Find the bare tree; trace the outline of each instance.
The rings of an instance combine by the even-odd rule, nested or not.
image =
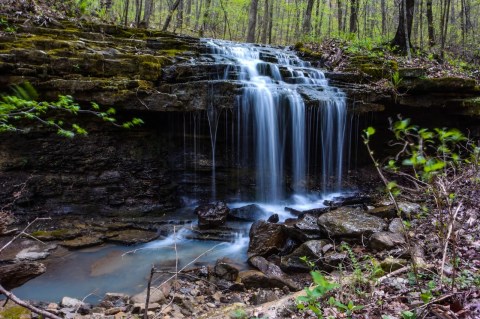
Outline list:
[[[251,3],[249,13],[247,37],[246,41],[251,43],[255,42],[255,33],[257,21],[258,1],[259,0],[251,0]]]

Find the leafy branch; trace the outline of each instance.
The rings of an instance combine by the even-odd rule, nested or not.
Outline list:
[[[28,81],[23,84],[12,87],[13,95],[0,95],[0,133],[9,132],[28,132],[30,128],[25,122],[31,121],[36,122],[43,126],[49,127],[55,129],[59,135],[70,138],[76,135],[88,135],[87,131],[76,123],[69,123],[64,120],[65,115],[89,114],[97,117],[106,122],[118,127],[129,128],[143,124],[142,120],[138,118],[134,118],[129,121],[118,123],[115,117],[116,111],[113,107],[103,110],[96,102],[91,102],[91,109],[82,109],[80,105],[69,95],[60,95],[56,101],[49,102],[43,101],[37,101],[38,97],[38,93]]]

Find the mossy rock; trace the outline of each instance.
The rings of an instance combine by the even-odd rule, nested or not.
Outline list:
[[[55,230],[49,230],[51,231],[41,230],[35,231],[31,233],[32,236],[40,240],[46,241],[61,240],[72,239],[78,237],[82,233],[78,230],[72,229],[57,229]]]
[[[5,319],[25,319],[30,318],[31,314],[31,312],[27,309],[23,307],[15,305],[11,306],[7,307],[0,311],[0,318]]]
[[[420,78],[426,76],[426,72],[425,68],[415,68],[411,67],[413,68],[402,68],[398,69],[398,71],[400,78]]]
[[[474,91],[476,83],[474,79],[469,79],[454,77],[444,77],[442,78],[417,78],[412,80],[406,79],[400,83],[399,88],[401,90],[407,91],[411,93],[438,92],[445,93],[475,92]]]
[[[480,97],[474,97],[476,98],[472,98],[463,100],[461,104],[464,109],[461,113],[466,115],[475,116],[480,116]]]

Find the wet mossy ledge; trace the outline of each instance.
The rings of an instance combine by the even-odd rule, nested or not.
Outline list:
[[[167,70],[175,65],[197,57],[202,50],[199,39],[190,37],[179,36],[164,32],[142,29],[125,28],[119,26],[85,23],[80,26],[69,21],[65,21],[46,27],[29,24],[29,22],[1,17],[11,25],[15,26],[15,32],[0,32],[0,86],[4,87],[29,81],[37,88],[43,99],[53,99],[60,95],[72,95],[80,103],[94,101],[105,106],[114,106],[118,108],[166,110],[187,110],[195,104],[183,103],[184,99],[175,94],[178,89],[171,75],[166,82]]]

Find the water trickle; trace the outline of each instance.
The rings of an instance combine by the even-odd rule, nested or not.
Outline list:
[[[240,164],[251,162],[250,151],[254,152],[257,200],[264,202],[274,203],[285,199],[289,188],[298,194],[305,193],[309,177],[320,183],[323,193],[340,190],[342,177],[346,123],[346,110],[345,95],[339,90],[329,86],[324,74],[319,70],[311,67],[292,52],[287,50],[219,40],[203,39],[217,64],[227,64],[219,79],[239,82],[244,92],[239,96],[237,108],[237,159]],[[249,136],[253,136],[254,146],[249,145]]]

